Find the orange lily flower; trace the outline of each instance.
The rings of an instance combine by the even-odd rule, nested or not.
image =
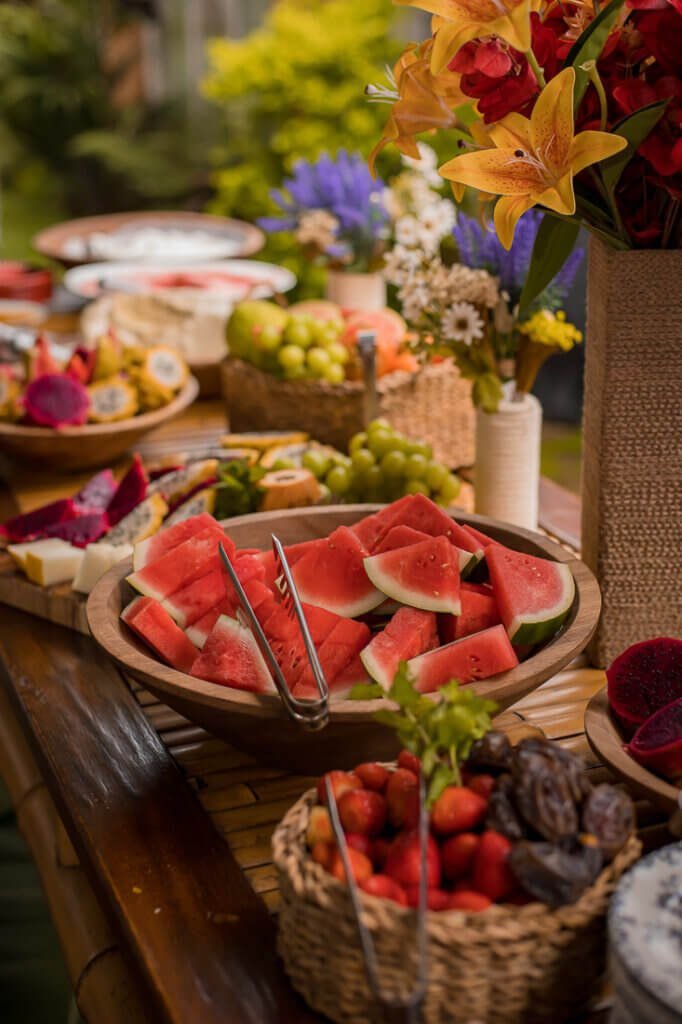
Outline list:
[[[381,139],[376,145],[369,158],[369,165],[373,174],[376,158],[383,148],[392,141],[404,155],[418,158],[419,154],[415,138],[420,133],[439,128],[453,127],[458,122],[453,109],[472,100],[461,92],[459,84],[461,75],[455,72],[446,71],[436,76],[431,73],[430,62],[432,39],[420,44],[411,44],[403,53],[394,67],[395,99]]]
[[[432,56],[432,69],[435,75],[441,71],[464,44],[475,38],[497,35],[518,51],[527,52],[531,45],[530,13],[542,7],[542,0],[393,0],[399,6],[414,6],[433,14],[434,46]]]
[[[584,131],[574,136],[573,98],[575,78],[574,68],[566,68],[548,83],[537,99],[530,120],[516,113],[511,113],[494,125],[485,126],[492,146],[455,157],[439,169],[445,179],[501,197],[495,205],[494,222],[498,237],[505,248],[510,248],[518,219],[534,205],[540,204],[561,215],[573,215],[577,209],[572,178],[587,166],[608,158],[623,150],[628,143],[620,135],[599,131]]]

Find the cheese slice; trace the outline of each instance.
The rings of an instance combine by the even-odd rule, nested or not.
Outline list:
[[[29,580],[43,586],[50,586],[73,580],[84,557],[84,550],[75,547],[60,539],[56,539],[53,547],[25,552],[25,570]]]

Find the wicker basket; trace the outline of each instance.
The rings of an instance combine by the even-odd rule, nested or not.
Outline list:
[[[593,994],[606,966],[606,906],[619,878],[640,853],[641,843],[633,836],[578,903],[553,911],[538,902],[514,909],[497,906],[477,915],[454,911],[428,914],[428,988],[423,1017],[426,1024],[560,1024],[582,1008]],[[291,808],[273,835],[273,851],[283,901],[279,919],[278,949],[294,986],[314,1009],[340,1024],[368,1024],[374,1014],[347,889],[310,858],[305,845],[305,831],[316,794],[311,789]],[[415,912],[363,894],[365,921],[374,937],[383,989],[406,993],[414,977]]]
[[[318,440],[344,450],[353,434],[365,427],[367,417],[365,388],[362,383],[354,382],[332,385],[316,380],[282,381],[237,358],[228,357],[222,365],[222,384],[231,431],[290,429],[303,430]],[[472,465],[474,460],[475,426],[470,384],[462,378],[452,362],[448,360],[427,366],[415,374],[398,371],[380,378],[377,384],[378,414],[387,418],[395,428],[410,436],[428,441],[433,447],[435,457],[452,468]]]

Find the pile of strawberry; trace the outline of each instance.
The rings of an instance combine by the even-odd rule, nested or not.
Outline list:
[[[318,804],[312,807],[306,837],[312,858],[341,882],[347,881],[342,858],[336,846],[326,802],[325,778],[329,777],[346,837],[353,877],[361,889],[374,896],[386,898],[404,906],[419,906],[420,854],[418,827],[420,762],[415,755],[404,749],[399,756],[395,771],[375,762],[359,764],[351,771],[332,771],[320,779],[317,789]],[[492,774],[467,775],[464,771],[461,785],[448,785],[431,807],[427,855],[427,905],[430,910],[482,911],[497,902],[524,904],[532,898],[523,893],[507,862],[512,845],[506,836],[485,826],[489,798],[496,781]]]

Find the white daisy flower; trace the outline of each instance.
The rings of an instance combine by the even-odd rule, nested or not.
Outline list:
[[[295,233],[296,240],[302,245],[311,244],[315,246],[321,251],[327,250],[336,240],[336,232],[339,226],[337,218],[327,211],[322,209],[317,209],[302,213],[299,219],[299,223]]]
[[[404,165],[420,174],[432,188],[438,188],[442,186],[443,182],[437,171],[438,160],[437,155],[433,149],[425,143],[420,141],[417,145],[419,152],[419,158],[414,158],[404,155],[402,157],[402,161]]]
[[[443,315],[441,323],[442,332],[447,339],[462,342],[467,345],[471,345],[473,341],[483,337],[484,326],[482,318],[474,306],[467,302],[456,302]]]
[[[397,242],[403,246],[414,247],[419,243],[419,223],[415,217],[411,216],[407,216],[399,219],[395,225],[395,237]]]

